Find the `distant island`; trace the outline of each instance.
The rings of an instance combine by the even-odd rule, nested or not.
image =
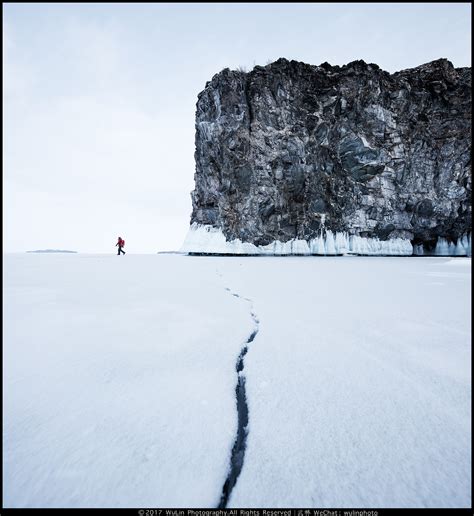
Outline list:
[[[39,250],[27,251],[27,253],[77,253],[77,251],[66,250],[52,249],[46,249],[42,250]]]

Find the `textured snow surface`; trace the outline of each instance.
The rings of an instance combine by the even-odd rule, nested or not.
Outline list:
[[[251,268],[240,258],[245,274],[236,268],[225,273],[232,288],[251,298],[260,320],[260,332],[246,358],[247,391],[250,427],[244,468],[230,500],[230,507],[471,507],[471,428],[470,259],[337,257],[331,258],[254,258]]]
[[[249,430],[243,468],[229,501],[229,507],[471,507],[471,443],[470,258],[293,257],[285,258],[194,257],[174,255],[127,256],[30,254],[4,256],[4,367],[3,502],[5,507],[215,507],[219,502],[236,433],[235,366],[239,354],[254,325],[247,301],[231,295],[227,289],[251,300],[259,322],[259,332],[245,356],[246,393],[249,410]]]
[[[204,507],[217,505],[226,476],[237,417],[235,409],[235,362],[244,341],[254,326],[246,303],[232,297],[223,288],[214,266],[178,256],[134,256],[128,253],[124,256],[65,255],[7,255],[4,259],[4,471],[4,507]]]

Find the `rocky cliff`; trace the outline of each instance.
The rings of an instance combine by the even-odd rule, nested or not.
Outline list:
[[[182,250],[191,252],[293,254],[341,254],[347,252],[363,254],[470,254],[471,208],[471,68],[454,68],[449,61],[443,59],[391,74],[363,61],[356,61],[341,67],[325,63],[319,66],[281,59],[266,66],[257,66],[250,72],[224,70],[214,76],[198,96],[196,116],[195,189],[192,193],[192,226]]]

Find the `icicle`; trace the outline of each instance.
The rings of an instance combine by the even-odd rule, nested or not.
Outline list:
[[[396,256],[413,254],[413,247],[410,240],[398,238],[386,241],[382,241],[377,238],[367,238],[340,232],[334,233],[328,230],[309,241],[293,239],[286,242],[275,241],[265,246],[259,246],[236,239],[228,242],[220,229],[209,226],[203,226],[194,223],[189,230],[180,252],[211,254],[238,254],[259,255],[336,255],[349,253],[363,255],[392,255]],[[461,253],[470,254],[470,234],[460,239],[457,244],[449,243],[444,239],[439,239],[436,247],[435,254],[444,255],[453,255]]]

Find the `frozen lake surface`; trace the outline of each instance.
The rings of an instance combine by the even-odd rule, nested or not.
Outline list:
[[[193,257],[177,255],[128,255],[124,256],[75,254],[32,254],[4,255],[3,446],[4,507],[218,507],[221,499],[242,414],[236,407],[237,363],[240,355],[248,422],[242,468],[226,502],[228,507],[471,507],[471,258],[292,257]]]

